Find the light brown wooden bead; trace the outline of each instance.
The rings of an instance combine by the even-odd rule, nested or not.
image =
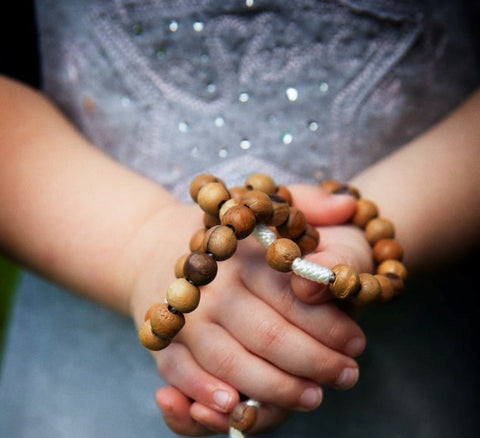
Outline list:
[[[183,327],[185,323],[185,318],[181,312],[173,311],[169,310],[169,307],[167,303],[159,303],[151,310],[150,320],[152,332],[159,337],[163,339],[172,339]]]
[[[191,181],[189,190],[191,198],[196,202],[197,202],[198,193],[203,186],[208,183],[213,182],[222,182],[218,178],[213,175],[207,173],[203,173],[198,175]]]
[[[258,222],[264,222],[269,220],[273,213],[273,209],[272,202],[270,198],[266,193],[259,190],[250,190],[252,191],[247,191],[241,199],[241,204],[242,204],[250,208],[254,214]]]
[[[388,278],[390,281],[394,289],[394,295],[396,296],[400,295],[404,287],[404,279],[397,275],[392,273],[386,273],[382,274],[377,274]]]
[[[378,215],[378,209],[375,203],[367,199],[362,199],[356,200],[356,211],[351,220],[353,224],[363,229],[370,220],[376,218]]]
[[[150,320],[151,315],[156,306],[158,306],[159,303],[154,303],[156,304],[151,305],[147,311],[144,316],[144,321]]]
[[[377,279],[381,287],[381,296],[380,300],[383,304],[390,301],[395,297],[396,293],[393,282],[385,275],[381,275],[377,274],[373,276]]]
[[[317,248],[320,241],[320,235],[317,229],[311,225],[307,223],[305,233],[297,239],[295,241],[301,250],[302,256],[308,254],[312,252]]]
[[[357,307],[361,307],[369,305],[380,302],[382,290],[381,286],[378,280],[372,274],[366,273],[359,273],[360,285],[360,289],[357,295],[351,298],[351,302]]]
[[[365,227],[365,236],[367,240],[372,246],[378,241],[382,239],[389,238],[393,238],[395,234],[394,226],[392,222],[386,219],[382,218],[376,218],[369,220]]]
[[[281,238],[274,241],[268,248],[266,254],[266,258],[269,265],[276,270],[282,272],[287,272],[291,271],[291,265],[296,258],[301,257],[301,251],[297,244],[289,239]]]
[[[230,188],[229,189],[229,193],[230,191],[231,198],[237,201],[240,201],[244,194],[248,192],[248,190],[246,187],[242,186],[234,186]]]
[[[269,195],[272,202],[272,215],[269,220],[265,222],[267,225],[274,226],[278,226],[284,223],[288,218],[290,210],[289,204],[282,198],[275,195]]]
[[[354,296],[359,292],[360,288],[360,280],[358,272],[354,269],[348,265],[344,264],[340,264],[333,267],[332,270],[335,275],[335,280],[329,284],[329,290],[336,298],[341,299],[346,299],[350,298]]]
[[[167,303],[176,310],[182,313],[189,313],[196,309],[200,300],[200,291],[198,287],[188,281],[184,278],[180,278],[173,281],[167,289],[166,296]]]
[[[207,213],[213,215],[218,215],[221,205],[230,198],[230,194],[224,184],[219,182],[209,182],[201,187],[198,193],[197,198],[197,202],[201,209]]]
[[[203,252],[195,251],[190,254],[185,261],[184,266],[184,277],[195,285],[200,286],[207,284],[214,280],[217,273],[217,262],[207,254]],[[180,308],[179,310],[183,312]]]
[[[264,192],[268,194],[275,193],[276,185],[274,181],[270,176],[263,173],[256,173],[251,175],[246,179],[245,183],[245,187],[250,190],[259,190]]]
[[[257,408],[254,406],[250,406],[245,403],[240,403],[235,406],[230,415],[230,427],[234,428],[239,431],[243,433],[248,432],[254,425],[256,421],[257,417]]]
[[[245,238],[249,236],[252,232],[256,224],[256,219],[254,213],[247,207],[243,205],[237,205],[228,209],[222,217],[221,220],[222,225],[228,226],[232,228],[236,237],[240,240]]]
[[[227,226],[217,225],[206,232],[202,245],[202,249],[204,252],[212,254],[217,261],[222,261],[228,259],[235,253],[237,246],[237,239],[233,231],[233,229]]]
[[[291,193],[289,189],[286,186],[282,185],[278,185],[275,194],[280,197],[282,198],[291,206],[293,202],[293,198]]]
[[[162,339],[157,336],[152,332],[150,320],[146,320],[142,325],[139,330],[138,335],[140,341],[143,346],[148,349],[152,351],[158,351],[163,349],[167,347],[170,343],[170,339]]]
[[[289,215],[286,221],[282,225],[277,226],[277,230],[280,236],[294,240],[300,237],[306,230],[306,219],[304,213],[295,207],[289,207]]]
[[[407,270],[404,265],[400,261],[396,260],[384,260],[377,268],[377,274],[392,274],[400,277],[404,282],[407,276]]]
[[[325,179],[319,183],[319,187],[326,192],[330,194],[332,194],[341,189],[343,186],[339,181],[332,179]]]
[[[189,247],[190,251],[197,251],[201,250],[204,237],[206,233],[206,232],[205,228],[201,228],[196,231],[191,237],[189,243]]]
[[[232,198],[228,200],[220,207],[219,214],[220,225],[224,215],[228,210],[234,206],[239,205],[240,205],[240,199],[236,199]]]
[[[174,268],[174,273],[176,278],[183,278],[184,276],[184,265],[186,260],[190,254],[191,253],[185,253],[185,254],[179,257],[176,261]]]
[[[203,217],[203,223],[205,228],[208,229],[212,227],[220,224],[220,220],[217,213],[214,215],[204,212]]]
[[[377,264],[389,259],[401,260],[403,256],[403,250],[401,246],[396,239],[379,239],[374,245],[372,251],[374,259]]]

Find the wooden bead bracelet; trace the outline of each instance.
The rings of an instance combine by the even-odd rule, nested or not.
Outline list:
[[[210,174],[201,174],[194,178],[190,186],[190,195],[204,212],[203,227],[192,235],[189,244],[190,252],[180,257],[175,264],[175,279],[167,289],[165,301],[151,306],[145,314],[145,321],[139,331],[140,342],[149,350],[157,351],[166,347],[185,324],[184,314],[196,310],[200,300],[200,287],[213,281],[217,273],[217,262],[226,260],[234,255],[238,242],[252,234],[266,247],[266,260],[273,269],[282,272],[291,272],[313,281],[328,284],[328,289],[336,299],[349,302],[356,307],[387,302],[400,294],[407,275],[406,267],[400,262],[403,256],[402,246],[394,238],[395,232],[393,224],[387,219],[380,217],[376,205],[371,201],[361,198],[358,190],[350,186],[345,186],[334,180],[325,180],[319,186],[328,193],[348,193],[356,198],[356,210],[349,222],[361,228],[371,247],[377,273],[359,273],[349,265],[339,264],[330,269],[310,262],[301,258],[318,247],[320,236],[316,228],[307,223],[303,212],[292,205],[292,195],[285,186],[277,185],[268,175],[257,173],[249,176],[243,185],[228,189],[223,181]],[[230,417],[232,437],[240,437],[253,426],[259,404],[252,399],[237,405]]]

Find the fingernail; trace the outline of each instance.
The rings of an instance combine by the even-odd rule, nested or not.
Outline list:
[[[229,407],[232,397],[230,393],[226,391],[222,390],[218,390],[213,393],[213,398],[214,402],[218,408],[219,408],[223,411],[226,412]]]
[[[346,354],[352,357],[354,357],[360,354],[364,351],[365,347],[365,339],[360,337],[356,337],[358,338],[354,338],[347,342],[347,343],[344,350]]]
[[[336,382],[336,386],[343,389],[347,389],[355,385],[355,384],[358,380],[359,375],[359,371],[358,368],[345,368],[341,373]]]
[[[318,407],[322,401],[323,395],[321,388],[306,388],[300,398],[300,403],[301,407],[309,410]]]

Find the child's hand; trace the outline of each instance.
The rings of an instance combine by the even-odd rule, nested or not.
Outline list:
[[[225,431],[228,425],[227,414],[239,400],[236,390],[267,405],[261,411],[257,430],[268,429],[286,417],[283,410],[309,410],[317,407],[321,400],[320,384],[347,389],[356,382],[358,374],[357,364],[349,357],[360,353],[364,345],[364,338],[360,329],[342,312],[333,305],[310,306],[298,301],[290,287],[290,276],[273,271],[265,262],[265,249],[250,238],[239,242],[239,248],[232,259],[219,263],[219,273],[212,283],[202,288],[202,297],[199,307],[186,317],[186,325],[167,349],[154,354],[160,371],[167,381],[184,394],[169,388],[159,392],[159,403],[165,414],[167,423],[178,432],[194,434],[204,430],[195,420],[216,431]],[[165,291],[168,284],[163,278],[173,279],[172,272],[176,257],[184,253],[186,246],[180,251],[177,244],[177,253],[170,263],[170,273],[166,274],[161,261],[163,254],[152,254],[149,261],[154,263],[150,280],[147,265],[132,297],[137,323],[141,324],[145,310],[154,302],[160,301],[163,291],[159,291],[154,298],[151,294],[152,286],[163,283]],[[188,207],[179,207],[177,220],[172,214],[172,223],[179,227],[183,218],[193,216]],[[186,396],[196,401],[192,406]]]

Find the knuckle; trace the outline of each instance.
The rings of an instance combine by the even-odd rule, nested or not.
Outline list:
[[[231,376],[235,371],[237,367],[237,358],[235,354],[231,351],[221,350],[214,349],[209,355],[209,368],[212,373],[218,377],[223,378]]]
[[[257,345],[260,351],[269,351],[281,345],[284,337],[283,329],[280,328],[279,325],[270,321],[264,320],[258,326],[255,332],[256,336]]]

